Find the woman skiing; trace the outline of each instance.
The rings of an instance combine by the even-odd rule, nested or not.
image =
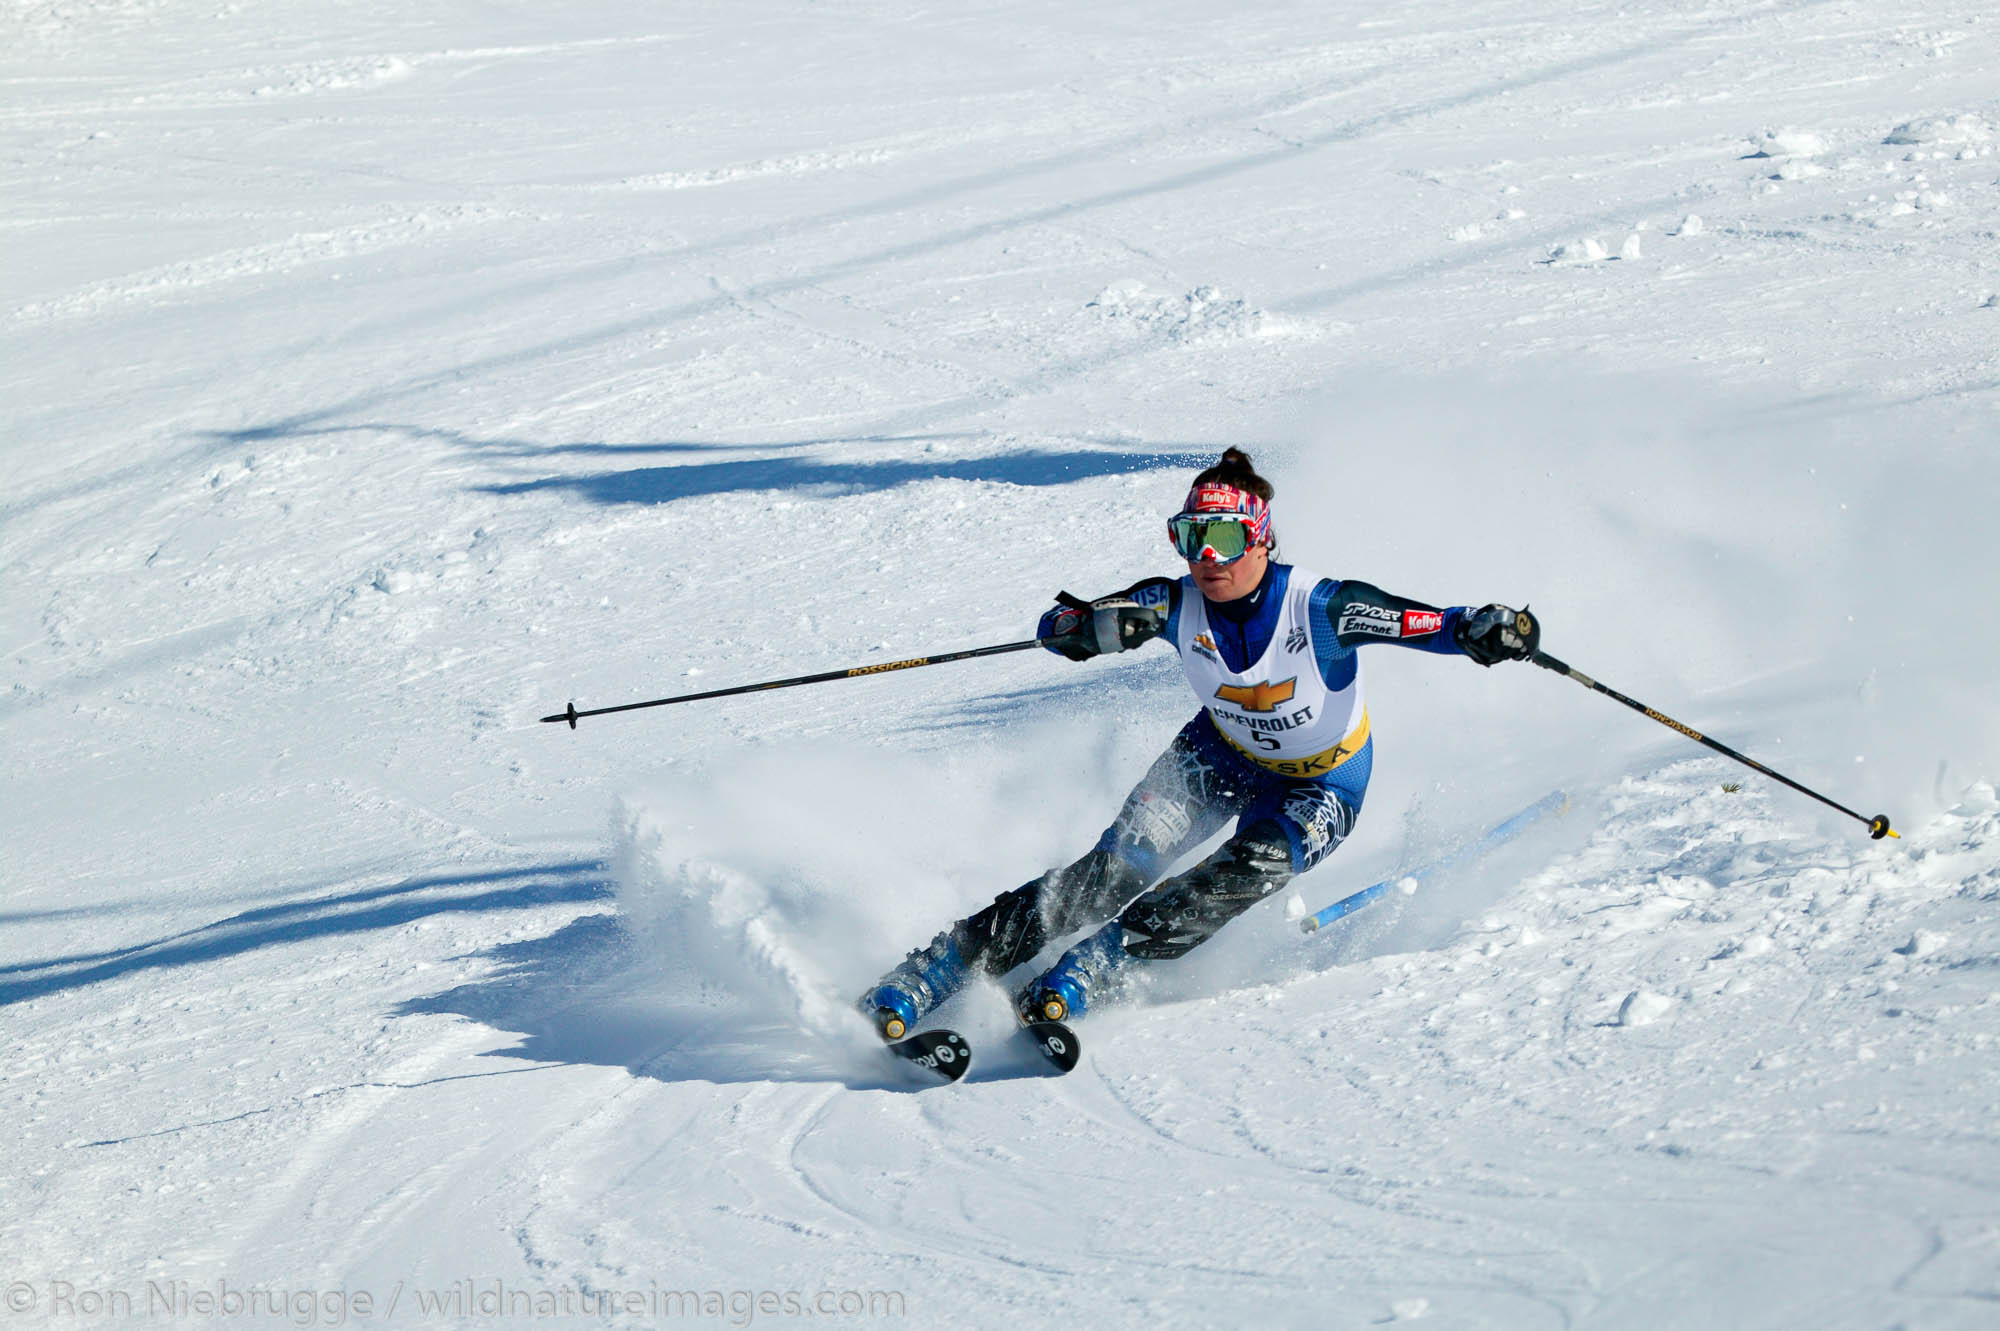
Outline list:
[[[1139,966],[1180,957],[1247,908],[1322,860],[1352,831],[1369,779],[1373,752],[1356,648],[1378,641],[1471,658],[1483,665],[1525,657],[1536,647],[1539,629],[1530,615],[1499,605],[1439,608],[1278,562],[1269,509],[1273,490],[1244,453],[1232,448],[1197,478],[1168,532],[1189,573],[1181,579],[1153,578],[1088,604],[1066,595],[1042,617],[1037,636],[1074,661],[1133,648],[1161,635],[1175,648],[1202,708],[1156,760],[1089,854],[997,898],[911,954],[860,1000],[885,1039],[898,1040],[977,972],[999,977],[1034,958],[1051,939],[1109,920],[1017,991],[1015,1009],[1023,1021],[1071,1021],[1119,990]],[[1234,817],[1236,831],[1214,853],[1187,871],[1156,883],[1159,872]]]

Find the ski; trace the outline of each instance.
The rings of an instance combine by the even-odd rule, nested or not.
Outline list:
[[[957,1031],[941,1028],[924,1031],[887,1044],[886,1048],[893,1056],[931,1072],[947,1082],[955,1082],[964,1076],[971,1064],[971,1049]]]
[[[1024,1035],[1059,1074],[1067,1074],[1077,1065],[1081,1054],[1080,1042],[1070,1027],[1060,1021],[1043,1020],[1026,1023],[1022,1028]]]
[[[1310,935],[1380,899],[1393,890],[1412,892],[1424,881],[1453,869],[1508,842],[1546,815],[1565,813],[1568,807],[1568,798],[1565,792],[1558,790],[1489,829],[1482,835],[1438,859],[1397,878],[1382,881],[1346,896],[1313,915],[1299,919],[1301,931]]]

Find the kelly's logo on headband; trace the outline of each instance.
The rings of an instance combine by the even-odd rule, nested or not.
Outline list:
[[[1211,483],[1194,487],[1189,494],[1184,511],[1208,513],[1212,512],[1256,514],[1265,507],[1263,501],[1254,494],[1232,486]]]

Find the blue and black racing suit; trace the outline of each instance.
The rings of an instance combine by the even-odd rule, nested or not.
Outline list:
[[[1122,595],[1165,611],[1164,638],[1176,647],[1204,705],[1150,768],[1089,854],[1003,895],[947,932],[965,966],[998,976],[1031,959],[1049,942],[1094,921],[1114,921],[1062,960],[1067,965],[1175,958],[1212,936],[1226,922],[1324,859],[1351,832],[1365,795],[1374,751],[1361,695],[1358,647],[1381,641],[1440,654],[1463,655],[1456,631],[1467,607],[1440,608],[1390,594],[1365,582],[1311,577],[1274,561],[1255,592],[1233,603],[1208,603],[1189,578],[1146,580]],[[1185,872],[1155,884],[1160,872],[1235,818],[1235,832],[1215,852]]]

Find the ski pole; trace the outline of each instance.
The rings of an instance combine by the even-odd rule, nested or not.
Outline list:
[[[1528,659],[1537,665],[1568,677],[1597,692],[1605,695],[1709,748],[1741,763],[1866,825],[1872,838],[1879,840],[1886,836],[1900,838],[1900,834],[1891,828],[1887,814],[1868,818],[1814,790],[1652,708],[1610,688],[1559,660],[1537,649],[1530,652]]]
[[[600,708],[578,710],[571,701],[565,712],[542,717],[541,722],[567,722],[573,731],[581,718],[640,709],[877,674],[1038,648],[1055,640],[1038,638],[1023,641],[885,663],[851,668]]]

